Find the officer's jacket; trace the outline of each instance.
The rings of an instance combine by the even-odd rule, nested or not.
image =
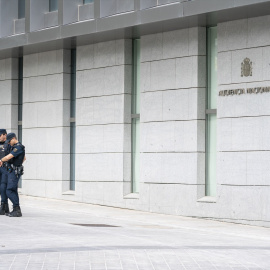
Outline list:
[[[25,156],[25,147],[19,142],[15,144],[12,148],[10,154],[11,154],[15,157],[13,158],[12,158],[11,162],[9,162],[15,166],[21,166],[23,162],[23,160]]]
[[[1,159],[7,155],[11,152],[11,147],[8,143],[4,142],[0,142],[0,159]]]
[[[5,158],[5,153],[4,142],[0,142],[0,158],[1,160],[4,156]]]

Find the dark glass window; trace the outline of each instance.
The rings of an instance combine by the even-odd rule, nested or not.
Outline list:
[[[23,102],[23,57],[19,57],[18,68],[19,78],[18,83],[18,139],[21,143],[22,141],[22,120]],[[20,187],[21,189],[22,185],[21,177],[18,184],[19,189]]]
[[[131,139],[132,149],[132,169],[131,173],[132,177],[132,193],[139,193],[139,185],[140,165],[139,167],[140,161],[140,82],[140,39],[134,39],[133,42],[133,76],[132,99],[132,106],[131,110],[132,116],[131,123],[132,123],[131,127],[132,131]]]
[[[84,4],[93,3],[95,1],[93,0],[84,0],[83,3]]]
[[[19,72],[18,89],[18,128],[19,132],[18,133],[18,138],[20,142],[22,139],[22,132],[21,134],[22,126],[22,114],[23,96],[23,59],[21,56],[19,59]]]
[[[75,148],[76,140],[76,124],[75,120],[76,114],[76,49],[72,49],[74,50],[71,50],[71,73],[70,82],[71,86],[70,107],[70,190],[75,190],[75,162],[76,152]]]
[[[25,17],[25,0],[18,0],[18,19],[26,18]]]
[[[58,0],[49,0],[49,12],[56,11],[58,10]]]
[[[216,112],[217,106],[217,69],[217,27],[210,27],[207,31],[207,60],[208,72],[207,93],[206,102],[207,100],[206,109],[206,184],[206,188],[205,192],[206,196],[210,196],[215,197],[216,195],[216,156],[217,150],[216,146],[217,132],[217,125],[216,127],[217,120],[217,116]]]

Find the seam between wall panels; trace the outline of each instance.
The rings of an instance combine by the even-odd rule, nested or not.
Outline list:
[[[218,84],[218,86],[227,86],[243,84],[248,84],[257,83],[270,82],[270,80],[261,80],[259,81],[256,80],[252,81],[248,81],[250,82],[244,81],[246,82],[242,81],[244,82],[236,82],[238,83],[234,82],[226,84]]]
[[[67,179],[62,180],[56,179],[49,179],[51,180],[45,179],[39,179],[35,178],[31,179],[23,178],[23,181],[39,181],[50,182],[54,181],[59,182],[65,181],[69,182],[69,180]]]
[[[17,106],[20,104],[16,103],[7,103],[9,104],[4,103],[2,104],[0,104],[0,106]]]
[[[68,128],[71,126],[69,125],[65,126],[65,125],[61,126],[49,126],[37,127],[39,126],[35,127],[24,127],[23,125],[23,129],[25,130],[38,129],[47,129],[62,128]]]
[[[102,154],[100,155],[109,154],[119,154],[126,153],[124,154],[131,153],[126,151],[124,152],[91,152],[93,153],[89,152],[81,153],[80,152],[76,152],[76,154],[81,155],[97,155]],[[40,154],[42,155],[45,153],[30,153],[32,152],[28,153],[27,151],[27,154],[36,155]],[[56,153],[46,153],[52,155],[58,154]],[[62,153],[57,153],[60,154]]]
[[[195,89],[206,89],[206,87],[190,87],[186,88],[175,88],[171,89],[173,88],[168,89],[152,90],[145,91],[141,92],[142,94],[147,93],[163,92],[170,91],[186,90]]]
[[[2,79],[4,80],[0,79],[0,82],[11,81],[19,81],[20,79],[19,78],[17,79],[7,78],[9,79]]]
[[[164,154],[199,154],[197,153],[202,154],[206,153],[203,151],[162,151],[155,151],[151,152],[141,152],[139,153],[150,154],[157,154],[155,153]],[[90,155],[107,154],[117,154],[128,153],[132,153],[128,151],[120,152],[107,152],[101,151],[103,152],[80,152],[82,153],[76,152],[76,154],[85,155]]]
[[[173,60],[185,58],[196,57],[206,57],[206,55],[185,55],[187,56],[182,56],[167,58],[158,59],[154,60],[143,61],[140,63],[148,63],[157,62],[169,60]]]
[[[166,120],[162,121],[163,120],[157,121],[143,121],[140,123],[160,123],[175,122],[184,122],[199,121],[205,121],[205,119],[185,119],[181,120],[177,119],[174,120],[174,119],[170,120]]]
[[[70,153],[69,152],[65,153],[60,152],[62,153],[44,153],[46,152],[40,153],[35,153],[27,152],[27,155],[60,155],[64,154],[65,155],[69,155]]]
[[[57,100],[52,100],[38,101],[28,102],[30,101],[23,102],[23,104],[29,104],[44,103],[53,102],[66,101],[70,101],[70,99],[55,99]],[[16,105],[18,105],[17,103]]]
[[[233,186],[242,187],[262,187],[260,186],[265,187],[270,187],[270,185],[257,185],[245,184],[241,185],[227,184],[220,184],[218,185],[224,186],[228,186],[235,187]]]
[[[68,181],[69,183],[69,180],[67,179],[61,180],[55,179],[57,180],[52,179],[46,180],[48,179],[39,179],[35,178],[31,179],[25,179],[24,177],[23,181],[37,181],[35,180],[39,181],[43,181],[46,182],[57,181],[59,182],[64,181]],[[101,183],[113,182],[116,183],[124,183],[121,181],[110,181],[102,180],[98,181],[96,180],[90,181],[92,180],[88,181],[90,180],[77,180],[76,178],[76,183],[77,181],[80,182],[86,182],[90,183],[88,182],[94,183],[92,182]]]
[[[178,183],[180,182],[176,183],[172,182],[167,183],[169,182],[164,183],[160,182],[142,182],[146,184],[166,185],[168,184],[169,185],[178,185],[193,186],[204,186],[204,184],[197,184],[183,183]]]
[[[220,153],[243,153],[258,152],[270,152],[270,148],[269,150],[237,150],[223,151],[217,151]]]
[[[93,70],[95,70],[109,68],[117,67],[126,66],[132,66],[132,64],[117,64],[108,66],[95,67],[82,69],[78,69],[75,71],[79,72]]]
[[[237,49],[227,50],[218,51],[217,53],[219,54],[220,53],[228,52],[241,51],[253,49],[263,48],[267,48],[270,47],[270,43],[269,45],[258,46],[254,47],[249,47]]]
[[[125,92],[121,93],[108,95],[103,95],[93,96],[79,97],[75,99],[77,100],[84,99],[97,98],[108,97],[113,96],[117,96],[130,95],[130,96],[133,94],[129,93],[124,93]]]
[[[196,119],[184,120],[186,119],[181,120],[177,119],[177,120],[158,121],[141,121],[140,123],[144,124],[159,123],[177,122],[183,122],[200,121],[205,121],[205,119]],[[114,125],[125,124],[130,124],[130,122],[115,122],[113,123],[106,123],[90,124],[79,124],[76,126],[90,126],[107,125],[112,125],[116,124]]]
[[[115,125],[129,125],[132,123],[130,122],[116,122],[112,123],[105,123],[89,124],[76,124],[77,127],[81,127],[96,126],[100,126]]]
[[[235,119],[250,118],[257,118],[266,117],[270,117],[270,115],[258,115],[250,116],[246,115],[248,116],[238,116],[224,117],[219,117],[216,119],[222,119],[220,120],[225,119]]]
[[[38,75],[30,76],[23,76],[23,79],[31,78],[42,77],[50,76],[55,75],[67,74],[69,75],[72,73],[68,72],[58,72],[54,73],[51,73]],[[16,79],[14,80],[18,80],[20,79]]]

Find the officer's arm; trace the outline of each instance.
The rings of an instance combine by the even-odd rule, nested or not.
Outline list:
[[[12,154],[9,154],[0,160],[3,162],[6,162],[14,157]]]
[[[25,162],[26,158],[26,156],[24,156],[23,163]]]

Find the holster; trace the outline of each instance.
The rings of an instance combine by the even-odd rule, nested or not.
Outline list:
[[[13,169],[12,164],[8,163],[9,162],[4,162],[3,165],[4,168],[6,168],[7,172],[10,173],[14,170]]]
[[[19,166],[13,166],[15,165],[12,166],[15,173],[16,177],[18,177],[24,174],[24,166],[23,165]]]

